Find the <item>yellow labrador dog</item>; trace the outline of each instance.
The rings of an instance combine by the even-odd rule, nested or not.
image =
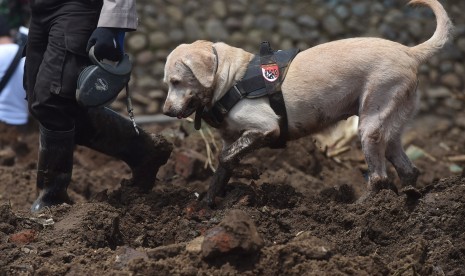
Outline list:
[[[416,92],[418,66],[442,48],[449,38],[452,24],[442,5],[437,0],[412,0],[409,4],[420,4],[431,8],[436,16],[437,26],[433,36],[425,42],[416,46],[408,47],[395,42],[379,38],[352,38],[322,44],[298,53],[291,63],[281,87],[287,113],[288,132],[286,136],[290,140],[313,134],[353,115],[359,115],[359,135],[369,171],[368,178],[368,195],[390,186],[387,175],[385,158],[393,164],[403,185],[415,185],[419,172],[406,155],[401,144],[401,137],[404,127],[416,111],[418,96]],[[185,118],[204,108],[209,109],[232,87],[242,79],[254,55],[241,49],[222,43],[214,43],[206,41],[197,41],[191,44],[181,44],[167,56],[164,80],[169,89],[163,110],[166,115],[179,118]],[[217,126],[222,136],[224,144],[219,159],[219,166],[214,175],[207,196],[208,203],[214,204],[215,196],[221,194],[242,157],[257,148],[268,146],[280,136],[279,117],[270,106],[269,97],[243,98],[229,110],[221,124]]]

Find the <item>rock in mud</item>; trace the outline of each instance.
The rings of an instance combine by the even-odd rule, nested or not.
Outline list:
[[[207,231],[203,242],[201,248],[202,257],[206,259],[233,254],[248,255],[258,252],[264,245],[264,241],[259,234],[253,221],[244,211],[238,210],[232,210],[227,213],[221,223],[213,228]]]
[[[120,269],[121,268],[128,265],[129,262],[136,259],[142,259],[147,260],[148,258],[147,253],[139,251],[135,249],[125,246],[121,246],[123,247],[119,247],[116,251],[115,263],[115,267]]]
[[[329,243],[322,240],[314,236],[309,232],[303,232],[293,240],[287,244],[282,246],[279,250],[279,254],[284,260],[286,264],[302,262],[306,260],[326,260],[330,258],[333,254],[333,246]]]
[[[17,244],[26,244],[30,243],[35,240],[36,240],[38,234],[35,230],[29,229],[27,229],[20,232],[10,235],[9,239],[9,243],[10,242]]]
[[[204,236],[200,236],[191,241],[186,244],[186,250],[187,252],[196,253],[201,253],[202,249],[202,245],[205,238]]]
[[[200,178],[208,176],[208,171],[204,166],[206,159],[203,155],[193,150],[186,150],[184,151],[180,151],[175,153],[174,157],[175,163],[175,173],[187,179],[194,177],[200,177]]]

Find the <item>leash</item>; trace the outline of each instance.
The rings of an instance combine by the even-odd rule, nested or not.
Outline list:
[[[125,86],[126,93],[127,107],[127,111],[129,115],[129,117],[132,122],[133,126],[135,130],[138,135],[140,134],[134,117],[132,101],[130,95],[129,85],[128,82]]]

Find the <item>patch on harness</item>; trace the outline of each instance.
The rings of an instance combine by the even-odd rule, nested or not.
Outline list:
[[[279,79],[279,68],[278,64],[274,63],[275,64],[271,64],[261,65],[262,74],[265,80],[266,80],[269,82],[273,82]]]

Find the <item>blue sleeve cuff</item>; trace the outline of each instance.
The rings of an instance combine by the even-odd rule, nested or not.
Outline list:
[[[116,35],[116,41],[121,48],[121,49],[124,54],[124,46],[125,32],[123,31],[119,31]]]

